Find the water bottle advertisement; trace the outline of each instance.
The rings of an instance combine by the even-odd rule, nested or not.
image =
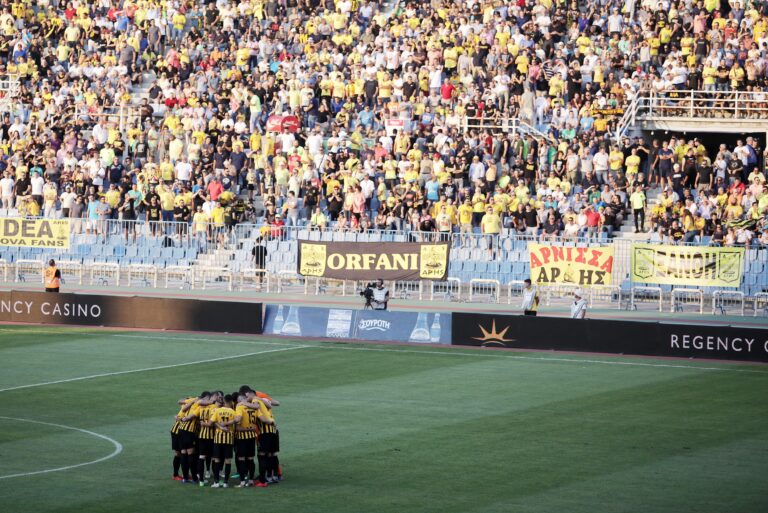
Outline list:
[[[348,338],[363,340],[451,344],[451,313],[385,311],[319,308],[290,305],[278,305],[270,304],[265,307],[264,333],[299,337]]]

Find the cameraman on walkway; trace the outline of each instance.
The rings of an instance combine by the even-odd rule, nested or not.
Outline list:
[[[371,305],[373,310],[387,310],[387,306],[388,302],[390,296],[388,288],[384,287],[384,282],[381,278],[376,281],[376,285],[373,289],[373,297],[371,301]]]

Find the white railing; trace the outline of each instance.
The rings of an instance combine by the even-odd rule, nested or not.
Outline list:
[[[638,109],[640,97],[639,96],[635,96],[625,109],[623,115],[616,124],[615,139],[618,144],[628,128],[635,125],[636,120],[636,116]]]
[[[659,93],[643,91],[638,97],[637,113],[632,115],[648,119],[671,118],[711,118],[725,121],[730,120],[768,120],[768,93],[745,91],[671,90]]]
[[[498,132],[525,135],[531,135],[535,138],[540,139],[547,139],[548,136],[533,126],[519,118],[503,118],[497,119],[473,117],[465,117],[461,118],[459,125],[460,131],[465,132],[471,130],[488,130]]]
[[[109,286],[120,286],[120,267],[117,263],[97,262],[90,265],[90,285]]]
[[[594,308],[598,304],[602,305],[606,304],[614,308],[621,309],[622,292],[620,286],[616,285],[590,286],[587,290],[590,308]]]
[[[541,298],[543,304],[549,306],[553,300],[571,300],[575,292],[581,289],[578,285],[558,284],[556,285],[549,285],[540,287],[539,290]]]
[[[761,292],[756,294],[753,298],[754,303],[753,304],[754,311],[753,314],[756,317],[760,315],[768,315],[768,292]]]
[[[712,295],[712,314],[720,313],[722,315],[729,315],[734,311],[739,315],[744,316],[745,299],[745,295],[742,291],[724,290],[715,290]]]
[[[163,271],[165,288],[178,287],[179,289],[192,288],[193,274],[192,266],[168,266]]]
[[[20,90],[20,85],[19,76],[15,74],[11,74],[0,77],[0,105],[7,107],[14,99],[18,97]]]
[[[392,297],[405,300],[410,299],[417,299],[422,300],[424,289],[422,281],[394,281],[393,286]]]
[[[522,302],[525,286],[525,282],[521,280],[517,280],[513,281],[510,281],[507,286],[507,290],[508,304],[512,304],[514,299],[517,301]]]
[[[78,262],[61,260],[56,263],[62,273],[63,283],[101,287],[118,287],[122,284],[128,286],[205,289],[248,290],[258,293],[291,293],[307,295],[355,296],[367,285],[365,281],[306,278],[293,271],[285,270],[274,273],[255,269],[236,271],[221,267],[191,266],[171,266],[164,268],[147,264],[134,264],[122,266],[115,263],[97,262],[85,264]],[[716,290],[709,295],[703,289],[687,288],[674,288],[666,295],[659,286],[634,286],[626,296],[618,285],[583,287],[561,284],[539,288],[542,304],[547,305],[557,302],[560,306],[572,300],[574,292],[580,289],[592,308],[622,308],[622,299],[628,299],[628,308],[635,310],[644,305],[660,312],[664,311],[665,299],[669,299],[668,312],[679,313],[691,309],[702,315],[711,303],[711,314],[743,316],[749,307],[751,316],[768,316],[768,292],[761,292],[747,298],[744,292],[736,290]],[[506,294],[506,302],[511,305],[523,298],[524,281],[513,281],[502,286],[498,279],[472,279],[469,283],[450,277],[445,281],[402,281],[389,283],[393,299],[450,302],[481,302],[500,303],[502,294]],[[44,260],[20,260],[12,264],[0,258],[0,276],[7,283],[10,277],[17,282],[30,282],[41,283],[43,279]],[[276,290],[271,286],[277,284]]]
[[[457,278],[449,278],[445,281],[430,281],[430,302],[441,298],[443,301],[454,302],[459,302],[461,299],[461,292],[462,282]]]
[[[150,287],[156,288],[158,281],[158,267],[150,264],[132,264],[127,267],[127,284],[129,287],[138,282],[140,285]]]
[[[44,277],[43,273],[44,267],[44,262],[41,260],[18,260],[15,265],[15,282],[27,282],[30,275],[37,283],[43,283]]]
[[[698,310],[699,314],[703,314],[704,310],[704,295],[702,289],[680,288],[674,288],[671,293],[670,304],[671,302],[670,312],[674,313],[684,311],[685,306],[693,306]]]
[[[194,266],[192,272],[192,289],[200,288],[204,290],[213,288],[214,289],[224,288],[230,292],[232,289],[232,273],[228,268],[222,267],[200,266]]]
[[[63,284],[69,284],[70,279],[74,281],[77,285],[83,285],[84,267],[82,263],[74,261],[57,260],[56,262],[56,266],[60,271]]]
[[[277,271],[277,293],[287,293],[291,292],[298,293],[302,293],[306,294],[308,279],[300,275],[293,271],[285,270]]]
[[[632,310],[637,310],[639,305],[644,303],[656,305],[659,312],[663,312],[663,293],[661,287],[645,286],[637,286],[632,288],[631,293],[631,301],[630,306]]]
[[[12,264],[10,264],[7,260],[3,259],[0,259],[0,272],[3,278],[3,282],[8,282],[8,280],[9,274],[12,268]]]
[[[248,290],[253,290],[259,292],[270,292],[270,274],[263,269],[246,269],[239,272],[239,288],[241,291]],[[253,289],[248,288],[248,284],[252,284]]]
[[[469,285],[469,302],[480,301],[492,303],[499,303],[501,287],[499,280],[491,279],[471,279]]]
[[[72,109],[72,115],[74,119],[93,123],[94,125],[100,120],[116,123],[119,130],[123,132],[132,124],[137,124],[140,120],[140,112],[138,108],[128,104],[120,105],[104,106],[98,111],[91,111],[86,107],[81,104],[76,104]]]

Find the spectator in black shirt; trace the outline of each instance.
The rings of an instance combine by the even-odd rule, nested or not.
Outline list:
[[[668,233],[669,243],[676,244],[682,240],[685,235],[683,228],[679,224],[677,220],[673,221]]]
[[[524,217],[527,233],[534,236],[538,234],[539,222],[538,213],[533,209],[531,204],[527,203],[525,207]]]
[[[715,228],[714,232],[712,233],[711,238],[710,245],[720,247],[724,245],[725,235],[722,224],[718,224]]]
[[[559,236],[560,232],[560,223],[552,212],[547,217],[547,219],[542,226],[542,232],[541,236],[542,240],[549,239],[554,239]]]
[[[442,187],[440,192],[441,196],[443,196],[447,199],[455,200],[457,192],[457,187],[454,181],[452,176],[448,176],[446,183]]]
[[[344,201],[341,195],[340,191],[340,187],[336,186],[327,201],[328,205],[328,210],[331,221],[336,221],[338,218],[342,210]]]
[[[690,148],[684,157],[683,162],[683,171],[684,177],[682,182],[685,186],[687,188],[693,187],[696,180],[697,174],[697,168],[696,159],[693,148]]]
[[[14,192],[17,199],[17,203],[19,204],[23,203],[19,200],[23,197],[31,194],[31,181],[27,172],[22,172],[20,178],[15,182],[14,187]]]
[[[744,168],[743,163],[741,159],[737,157],[732,157],[728,163],[727,168],[728,177],[730,182],[733,182],[734,179],[738,177],[738,178],[743,179],[743,174]]]
[[[711,165],[708,158],[706,158],[699,164],[697,164],[696,171],[697,175],[694,184],[698,192],[700,192],[711,190],[713,183],[713,174]]]
[[[319,202],[320,192],[317,182],[314,180],[305,186],[303,197],[304,206],[306,219],[310,219],[315,209]]]
[[[261,237],[260,237],[255,240],[255,245],[252,250],[252,257],[255,270],[263,270],[265,269],[268,251]],[[263,280],[264,273],[258,273],[259,283],[261,284]]]

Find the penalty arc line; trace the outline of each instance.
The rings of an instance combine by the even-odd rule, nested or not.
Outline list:
[[[115,457],[123,451],[123,447],[121,443],[105,435],[80,428],[59,424],[19,418],[0,416],[0,419],[50,426],[82,433],[108,441],[115,447],[111,454],[92,461],[50,469],[0,476],[0,480],[21,477],[44,474],[49,473],[68,470],[99,463]]]
[[[301,345],[254,352],[230,356],[167,365],[137,369],[96,374],[85,376],[32,384],[18,386],[0,389],[0,393],[4,392],[50,385],[74,382],[92,379],[144,372],[176,368],[179,367],[224,361],[236,359],[263,354],[302,349],[313,347]]]
[[[702,366],[640,362],[635,361],[601,360],[582,358],[572,358],[541,356],[532,356],[505,354],[498,352],[484,352],[470,353],[455,351],[414,350],[410,349],[371,347],[345,347],[329,345],[303,345],[298,347],[328,350],[343,350],[406,353],[417,354],[500,358],[533,361],[612,365],[642,367],[648,367],[682,369],[703,371],[730,372],[768,375],[768,372],[749,369],[739,369],[731,367],[706,367]],[[267,341],[236,341],[224,339],[206,338],[172,337],[176,340],[189,341],[197,340],[211,342],[247,344],[275,344]],[[129,338],[140,338],[147,339],[168,340],[168,337],[160,337],[133,335],[114,335]],[[292,342],[285,342],[286,346]]]

